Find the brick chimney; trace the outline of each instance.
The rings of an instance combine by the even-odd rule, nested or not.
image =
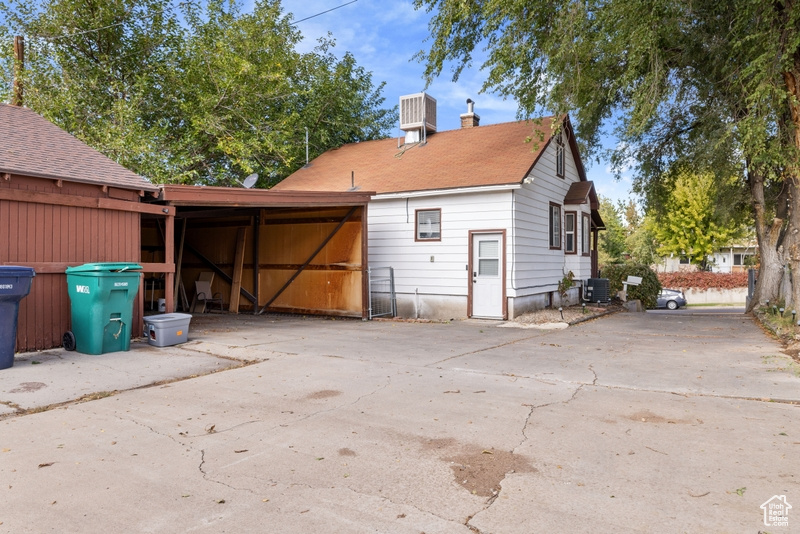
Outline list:
[[[461,124],[461,128],[471,128],[479,126],[480,116],[474,113],[474,103],[471,99],[467,99],[466,102],[468,107],[467,114],[460,114]]]

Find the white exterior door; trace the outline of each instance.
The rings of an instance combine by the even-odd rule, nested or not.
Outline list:
[[[481,318],[503,319],[503,286],[504,282],[503,269],[503,237],[501,233],[473,233],[472,238],[472,270],[471,274],[472,292],[472,317]]]

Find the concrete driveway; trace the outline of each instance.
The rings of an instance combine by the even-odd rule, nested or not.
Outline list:
[[[800,513],[789,509],[787,526],[765,526],[762,505],[777,494],[800,511],[800,368],[748,317],[736,314],[619,313],[562,330],[501,329],[494,322],[466,321],[444,324],[261,317],[204,316],[193,319],[189,344],[162,349],[135,344],[131,352],[89,357],[61,351],[22,356],[10,370],[0,371],[0,398],[7,412],[0,424],[0,532],[122,532],[419,533],[652,532],[800,532]],[[22,409],[68,401],[70,396],[97,399],[66,403],[38,413],[20,414]],[[84,389],[121,390],[127,375],[131,390],[85,397]],[[141,388],[149,380],[160,385]]]

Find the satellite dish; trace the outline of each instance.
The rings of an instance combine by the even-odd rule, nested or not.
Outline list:
[[[258,177],[257,173],[253,173],[246,177],[242,184],[245,188],[249,189],[253,187],[257,181]]]

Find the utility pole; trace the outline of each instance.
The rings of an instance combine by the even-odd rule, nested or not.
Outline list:
[[[21,36],[14,36],[14,55],[15,57],[14,70],[13,91],[11,104],[15,106],[23,106],[23,87],[22,76],[24,69],[24,38]]]

